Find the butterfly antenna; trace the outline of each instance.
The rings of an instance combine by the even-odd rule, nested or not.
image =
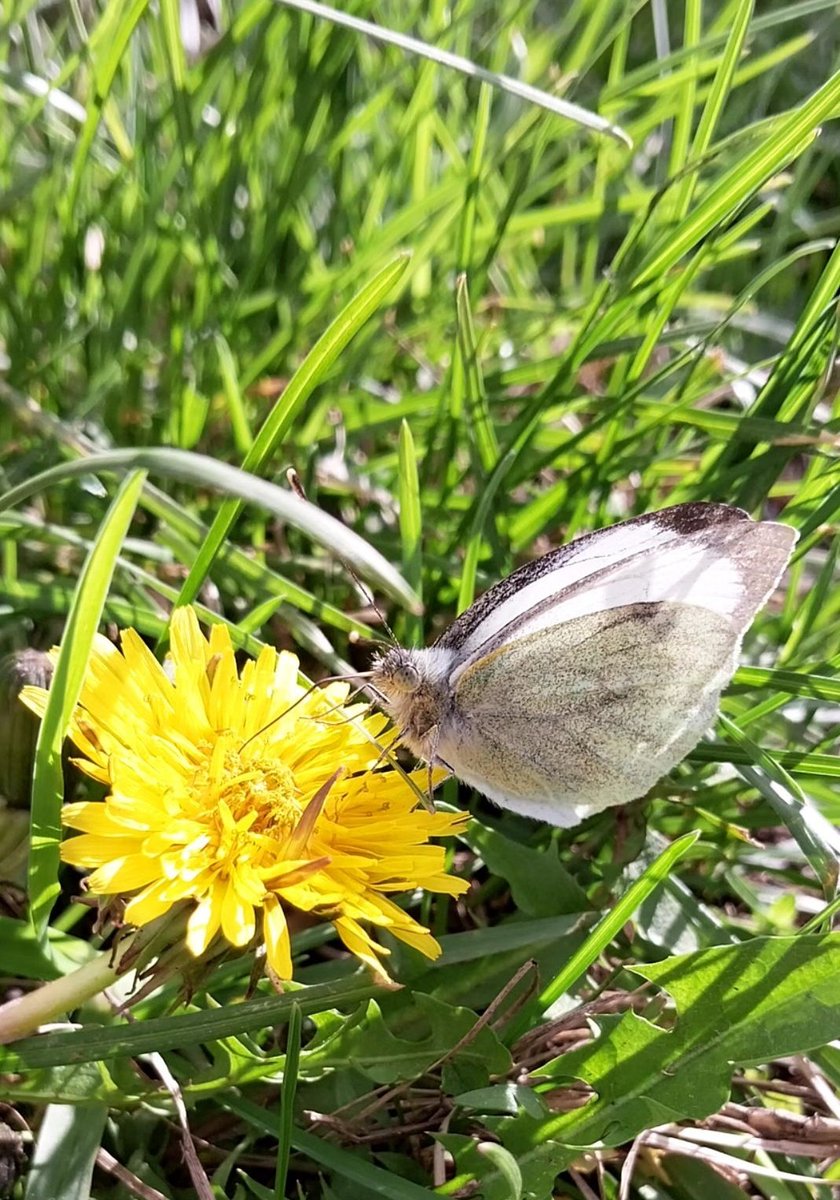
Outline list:
[[[284,710],[247,738],[241,745],[239,749],[240,753],[253,741],[264,733],[291,712],[323,684],[334,682],[345,682],[351,679],[356,679],[367,675],[370,673],[355,673],[349,674],[342,674],[325,677],[313,683],[293,702]],[[354,694],[364,690],[364,684]],[[339,703],[335,708],[342,707]]]
[[[369,588],[361,579],[349,561],[336,552],[335,556],[348,573],[365,599],[367,604],[372,608],[384,629],[393,647],[398,645],[397,641],[391,627]],[[286,472],[287,481],[292,492],[303,500],[307,499],[304,487],[295,468],[290,466]]]
[[[320,722],[326,717],[350,704],[357,697],[363,693],[367,694],[369,685],[364,684],[351,691],[351,692],[344,701],[340,701],[331,706],[322,713],[314,716],[304,718],[316,722]],[[351,723],[355,720],[355,716],[351,715],[341,721],[330,723],[336,725],[344,723]]]

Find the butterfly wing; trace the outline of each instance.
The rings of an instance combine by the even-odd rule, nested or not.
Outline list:
[[[698,607],[666,602],[625,606],[579,617],[513,641],[477,660],[461,674],[454,692],[457,718],[442,727],[436,753],[459,777],[504,806],[556,825],[573,825],[600,809],[629,801],[641,795],[685,756],[712,722],[721,691],[734,669],[739,642],[728,623],[712,611]]]
[[[796,531],[783,524],[752,521],[743,511],[723,504],[689,503],[658,511],[587,535],[523,566],[488,591],[452,624],[435,645],[454,652],[453,683],[470,662],[508,641],[589,613],[630,604],[676,601],[708,608],[726,618],[740,635],[744,632],[777,583],[796,540]]]
[[[449,653],[453,712],[438,731],[437,755],[460,777],[503,805],[558,825],[572,825],[599,810],[642,795],[692,748],[712,723],[721,691],[733,674],[743,633],[778,581],[797,537],[794,529],[780,524],[753,521],[742,511],[718,504],[684,504],[593,533],[519,569],[479,599],[435,644]]]

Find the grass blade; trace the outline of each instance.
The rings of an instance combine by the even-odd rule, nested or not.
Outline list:
[[[409,424],[403,419],[400,428],[399,453],[399,515],[403,571],[404,577],[422,605],[422,582],[423,572],[422,549],[422,519],[419,478],[414,440]],[[406,640],[411,644],[419,643],[422,637],[422,616],[418,613],[412,613],[405,621]]]
[[[374,1165],[359,1156],[301,1129],[295,1128],[293,1132],[293,1140],[295,1148],[325,1168],[361,1187],[368,1193],[384,1197],[388,1200],[433,1200],[439,1193],[422,1187],[410,1180]],[[266,1112],[248,1099],[231,1093],[226,1100],[226,1106],[256,1128],[271,1133]]]
[[[362,576],[381,586],[388,594],[414,612],[422,610],[419,599],[401,576],[382,555],[356,534],[314,505],[268,481],[250,475],[244,471],[201,454],[164,448],[142,448],[105,452],[56,466],[30,479],[0,496],[0,511],[17,504],[29,496],[66,478],[103,470],[144,469],[202,487],[213,487],[237,497],[242,501],[257,503],[301,531],[351,565]]]
[[[426,58],[507,92],[594,131],[608,134],[629,147],[633,144],[626,132],[615,124],[580,106],[561,99],[508,76],[489,71],[458,55],[430,46],[416,39],[373,24],[312,0],[279,0],[284,5],[328,20],[378,40],[398,47],[418,56]]]
[[[410,256],[403,254],[379,271],[371,281],[346,305],[317,342],[295,374],[256,436],[243,462],[243,471],[258,471],[265,466],[272,452],[289,428],[304,403],[346,346],[369,319],[405,272]],[[199,553],[181,590],[179,605],[190,603],[198,593],[241,507],[241,500],[229,499],[221,504]]]
[[[61,831],[59,814],[63,798],[62,748],[67,728],[81,689],[92,645],[110,585],[116,560],[136,509],[144,478],[142,471],[136,471],[125,480],[106,515],[82,572],[65,625],[52,683],[37,742],[32,793],[32,828],[29,859],[28,883],[30,921],[39,938],[44,938],[53,901],[58,893],[59,846]]]
[[[704,195],[685,221],[677,229],[664,232],[647,256],[635,276],[634,284],[639,287],[661,278],[694,246],[751,195],[775,172],[804,150],[819,129],[820,123],[831,115],[840,103],[840,73],[836,73],[800,107],[779,122],[772,134],[726,172]]]
[[[286,1037],[286,1051],[280,1099],[280,1116],[278,1136],[278,1154],[275,1174],[274,1193],[276,1200],[281,1200],[286,1194],[286,1180],[293,1141],[294,1117],[294,1104],[301,1048],[302,1017],[301,1008],[297,1003],[293,1003],[289,1015]]]
[[[769,753],[754,743],[733,721],[720,714],[721,725],[736,744],[750,754],[754,765],[739,764],[738,769],[743,778],[760,792],[788,828],[819,879],[827,900],[834,896],[840,875],[840,838],[834,828],[807,799],[799,785]]]
[[[678,838],[657,857],[594,928],[578,951],[574,953],[562,969],[546,986],[515,1024],[511,1036],[518,1036],[526,1028],[529,1020],[537,1017],[573,987],[633,915],[642,903],[670,874],[673,867],[691,848],[700,836],[698,831],[693,831]]]

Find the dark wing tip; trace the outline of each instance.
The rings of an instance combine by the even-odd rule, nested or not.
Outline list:
[[[751,520],[748,514],[742,509],[719,502],[704,502],[699,501],[680,504],[648,514],[648,518],[658,525],[684,536],[696,533],[717,526]]]

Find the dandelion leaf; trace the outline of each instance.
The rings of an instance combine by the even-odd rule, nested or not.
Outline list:
[[[510,1066],[509,1055],[491,1030],[484,1028],[470,1036],[478,1017],[469,1009],[451,1006],[422,993],[411,996],[401,993],[369,1001],[362,1020],[355,1019],[324,1042],[320,1050],[307,1054],[307,1069],[353,1065],[379,1085],[420,1077],[440,1060],[449,1058],[446,1069],[457,1071],[457,1078],[443,1081],[452,1090],[463,1090],[464,1086],[479,1086],[492,1074],[504,1073]]]
[[[578,1146],[622,1144],[648,1126],[688,1118],[701,1119],[715,1111],[728,1099],[732,1067],[765,1063],[770,1059],[806,1051],[840,1036],[840,934],[781,938],[759,938],[739,945],[715,947],[633,969],[669,993],[677,1009],[673,1028],[661,1028],[633,1012],[599,1021],[600,1034],[594,1041],[547,1064],[539,1074],[561,1086],[568,1079],[584,1080],[595,1093],[585,1106],[536,1123],[529,1118],[530,1134]]]

